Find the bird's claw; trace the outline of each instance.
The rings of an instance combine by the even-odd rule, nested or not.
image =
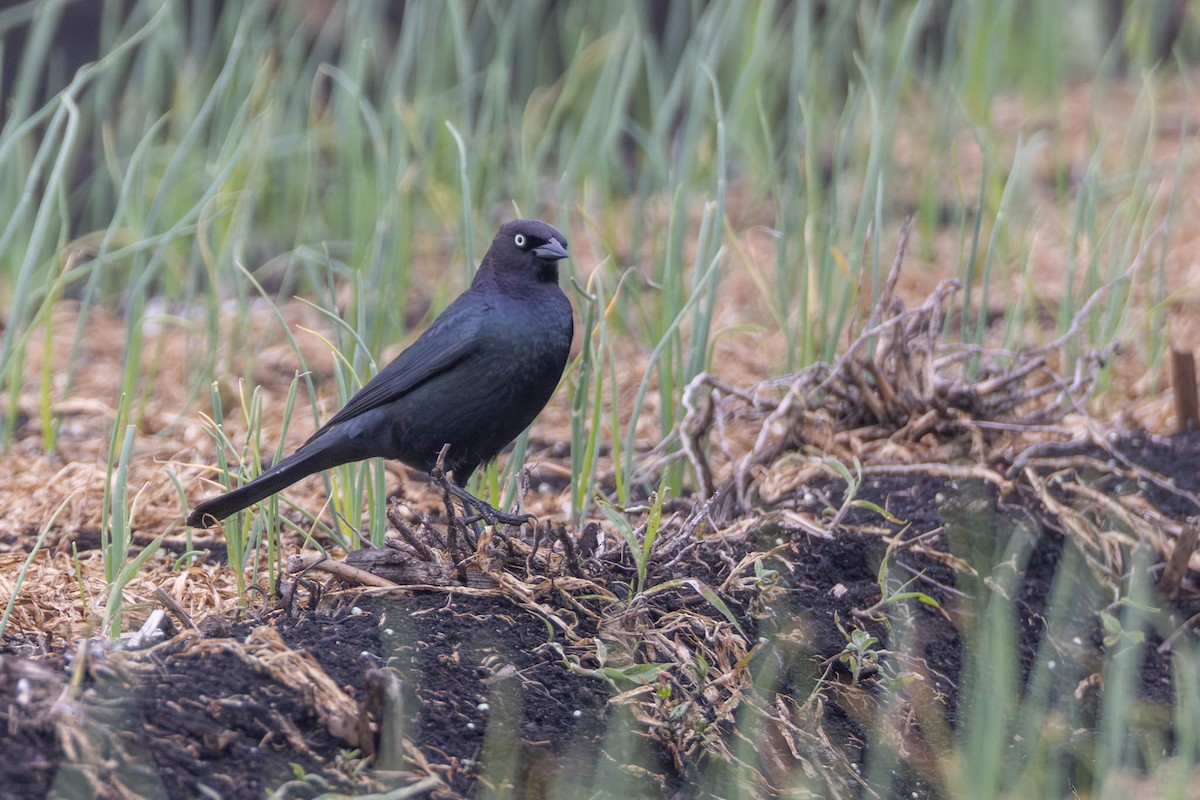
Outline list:
[[[509,514],[498,509],[456,485],[449,483],[448,490],[462,502],[465,510],[469,513],[474,512],[476,519],[481,520],[491,525],[503,525],[517,527],[532,522],[536,522],[536,515],[526,513],[517,515]],[[476,521],[469,518],[463,521],[468,522]]]

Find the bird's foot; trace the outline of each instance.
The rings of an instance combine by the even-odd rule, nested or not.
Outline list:
[[[461,487],[447,481],[445,488],[453,495],[461,501],[468,516],[462,521],[469,523],[480,520],[492,525],[502,525],[518,527],[524,524],[537,521],[533,514],[523,514],[517,515],[509,514],[498,509],[471,494]]]

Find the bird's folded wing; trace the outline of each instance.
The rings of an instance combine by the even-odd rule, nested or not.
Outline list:
[[[310,437],[306,444],[315,440],[333,426],[399,398],[432,377],[452,367],[473,352],[479,345],[479,321],[467,315],[444,314],[422,336],[383,369],[349,400],[347,404]]]

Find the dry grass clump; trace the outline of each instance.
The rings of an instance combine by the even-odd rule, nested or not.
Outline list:
[[[832,466],[833,459],[853,467],[862,475],[908,473],[984,480],[1003,494],[1028,489],[1095,557],[1097,566],[1112,578],[1121,574],[1120,548],[1141,540],[1169,558],[1183,526],[1147,509],[1140,495],[1117,499],[1088,486],[1098,479],[1141,480],[1199,504],[1198,498],[1174,488],[1172,481],[1136,465],[1112,447],[1116,429],[1104,426],[1088,413],[1088,404],[1118,345],[1086,350],[1080,343],[1087,320],[1110,293],[1133,281],[1156,236],[1121,276],[1095,293],[1079,309],[1068,329],[1045,345],[1014,352],[987,345],[961,344],[946,334],[954,328],[952,300],[962,287],[956,279],[942,280],[924,301],[910,308],[895,294],[909,236],[906,224],[881,296],[856,336],[834,364],[817,363],[793,375],[741,389],[733,387],[710,374],[699,375],[685,391],[686,415],[675,432],[698,479],[701,498],[713,498],[725,518],[771,510],[810,532],[828,532],[831,525],[793,513],[805,488],[820,478],[840,478],[847,473]]]

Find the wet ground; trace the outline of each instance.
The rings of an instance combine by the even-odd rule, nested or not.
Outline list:
[[[737,741],[738,716],[721,708],[732,696],[715,662],[691,660],[711,671],[700,680],[647,672],[648,687],[637,693],[636,661],[663,663],[650,635],[617,659],[613,644],[631,640],[608,629],[613,602],[580,593],[568,602],[543,584],[537,602],[570,617],[570,637],[544,616],[503,596],[408,590],[387,596],[299,591],[289,605],[279,602],[139,652],[89,655],[82,664],[61,654],[33,654],[34,643],[7,640],[0,655],[0,714],[4,721],[0,782],[6,799],[54,796],[239,797],[314,797],[326,791],[358,793],[418,784],[430,796],[463,796],[506,785],[523,797],[558,797],[631,788],[684,797],[716,794],[729,775],[719,742]],[[662,633],[668,619],[677,648],[700,630],[744,637],[747,655],[725,673],[731,681],[744,669],[743,696],[791,697],[793,719],[814,722],[832,749],[804,751],[771,714],[759,718],[758,780],[770,787],[809,758],[811,783],[829,779],[832,795],[863,795],[859,776],[872,775],[872,736],[885,715],[882,698],[897,673],[920,677],[921,691],[906,695],[915,723],[897,729],[900,757],[872,787],[880,796],[939,797],[938,735],[951,735],[970,695],[968,640],[981,634],[986,598],[1002,597],[1012,613],[1022,686],[1048,664],[1071,663],[1062,685],[1080,699],[1085,719],[1107,651],[1117,646],[1100,613],[1117,614],[1102,576],[1032,493],[1019,488],[1003,496],[988,484],[913,473],[866,478],[828,537],[774,523],[747,527],[745,536],[707,539],[683,558],[651,566],[648,587],[683,578],[724,589],[724,611],[684,583],[652,591],[642,607],[625,599],[617,628]],[[1168,710],[1172,701],[1171,649],[1157,646],[1197,609],[1189,575],[1148,626],[1136,694],[1150,706]],[[1175,488],[1200,489],[1200,437],[1157,440],[1138,435],[1119,443],[1122,456],[1175,479]],[[597,557],[585,565],[592,581],[627,599],[630,565]],[[845,486],[831,481],[785,503],[794,512],[820,518],[822,498],[836,498]],[[1168,488],[1142,486],[1145,497],[1168,516],[1180,520],[1195,510]],[[751,552],[760,554],[746,581],[728,581]],[[878,640],[850,658],[853,631]]]

